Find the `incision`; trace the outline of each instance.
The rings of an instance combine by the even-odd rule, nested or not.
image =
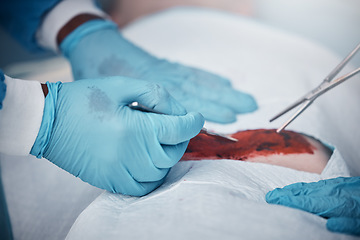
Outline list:
[[[265,163],[282,166],[309,172],[321,173],[328,161],[331,155],[331,151],[316,140],[296,132],[284,130],[277,134],[275,129],[257,129],[253,130],[242,131],[229,135],[239,141],[235,142],[219,136],[210,135],[203,131],[191,140],[185,153],[182,160],[197,160],[226,159]]]

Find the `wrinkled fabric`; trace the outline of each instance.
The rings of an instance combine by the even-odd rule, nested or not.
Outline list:
[[[205,160],[199,161],[192,161],[180,162],[172,168],[163,185],[144,197],[137,198],[106,192],[99,196],[77,219],[66,239],[78,239],[82,238],[91,239],[147,239],[215,239],[244,239],[327,239],[339,239],[338,235],[327,231],[325,219],[306,212],[281,206],[266,204],[264,195],[271,189],[300,181],[316,181],[326,176],[266,164],[227,160]],[[333,156],[331,161],[338,162],[340,156]],[[333,173],[340,174],[334,165]]]
[[[348,167],[344,159],[353,164],[352,170],[359,169],[358,158],[360,151],[357,144],[360,140],[357,129],[360,110],[358,106],[360,81],[353,79],[321,97],[294,122],[287,129],[315,137],[333,150],[331,157],[321,175],[265,164],[226,160],[209,160],[180,162],[173,167],[161,187],[144,197],[136,198],[110,193],[104,193],[89,206],[78,218],[66,239],[120,239],[259,239],[293,239],[297,240],[310,239],[354,239],[353,236],[335,233],[326,229],[327,220],[319,216],[300,210],[266,203],[265,196],[268,191],[297,182],[312,182],[341,176],[346,177],[350,176]],[[270,123],[268,119],[316,85],[342,60],[322,47],[306,40],[244,18],[217,11],[212,11],[193,8],[178,8],[147,17],[136,22],[124,30],[124,35],[130,40],[158,56],[216,72],[232,79],[233,87],[250,91],[257,100],[259,108],[256,112],[238,117],[236,123],[225,125],[206,122],[205,127],[210,130],[222,133],[233,133],[241,130],[279,127],[287,118]]]
[[[1,165],[0,168],[0,239],[5,240],[12,240],[13,238],[12,230],[10,220],[5,196],[2,182],[1,169]]]

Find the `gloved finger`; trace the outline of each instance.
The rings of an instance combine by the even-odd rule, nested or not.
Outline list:
[[[221,106],[228,109],[235,113],[245,113],[255,111],[257,108],[257,104],[255,100],[251,95],[244,93],[232,88],[230,84],[210,84],[211,80],[204,79],[201,81],[199,77],[195,73],[198,71],[194,71],[194,73],[184,76],[177,76],[176,73],[171,75],[163,74],[161,76],[157,75],[152,76],[148,75],[146,76],[153,81],[163,85],[170,93],[173,97],[184,105],[188,111],[194,111],[188,108],[194,103],[184,103],[186,99],[191,99],[191,101],[198,99],[202,102],[204,107],[210,102]],[[204,73],[204,74],[209,76],[212,74]],[[205,115],[204,115],[207,120],[209,118]],[[217,78],[214,75],[213,78]],[[211,119],[212,121],[216,120]]]
[[[187,109],[190,113],[190,111],[195,111],[199,112],[203,115],[206,120],[219,123],[232,123],[236,121],[236,114],[230,109],[224,106],[211,102],[207,102],[193,99],[192,103],[191,105],[190,101],[185,101],[183,104]]]
[[[258,107],[256,101],[252,95],[233,89],[229,88],[224,88],[222,91],[221,89],[217,92],[221,95],[218,101],[214,100],[213,101],[225,106],[229,108],[235,112],[236,113],[240,113],[240,114],[253,112],[253,111],[257,110]]]
[[[227,106],[233,110],[237,113],[241,113],[240,114],[253,112],[259,108],[255,99],[252,95],[233,89],[225,89],[224,94],[224,98],[219,102]]]
[[[315,190],[315,191],[320,190],[327,189],[331,191],[334,187],[339,186],[342,184],[346,184],[341,186],[351,186],[348,184],[356,184],[356,183],[360,184],[360,177],[339,177],[337,178],[336,178],[321,180],[317,182],[303,183],[304,182],[299,183],[295,183],[284,187],[284,189],[288,189],[292,191],[295,189],[300,189],[307,190],[303,193],[305,194],[309,194],[308,189]]]
[[[100,182],[98,187],[105,189],[114,193],[119,193],[127,195],[136,196],[142,196],[152,191],[160,185],[162,184],[166,175],[169,170],[167,168],[165,176],[157,181],[141,182],[136,180],[128,169],[120,165],[118,166],[114,165],[111,169],[106,170],[106,174],[101,174],[104,176],[104,180]],[[119,181],[119,176],[121,176],[121,181]]]
[[[226,106],[217,102],[207,99],[200,98],[198,95],[198,92],[191,90],[192,94],[183,90],[180,85],[170,81],[164,83],[164,85],[171,95],[185,107],[188,112],[193,111],[200,112],[205,118],[205,119],[213,122],[224,123],[231,123],[236,121],[236,114],[233,110]],[[245,109],[248,108],[238,103],[238,107],[244,109],[244,111],[252,111],[252,109]],[[249,104],[250,108],[253,108],[251,103]],[[216,91],[216,95],[220,95],[217,93]],[[246,101],[240,101],[244,103]],[[213,90],[210,91],[213,93]],[[231,103],[235,105],[235,103]]]
[[[214,88],[222,86],[226,87],[230,87],[232,85],[231,84],[230,80],[226,78],[216,74],[199,69],[195,68],[191,68],[191,69],[193,72],[191,74],[192,81],[196,81],[199,85],[214,87]]]
[[[302,210],[316,214],[323,217],[354,216],[354,214],[359,214],[359,208],[357,203],[350,198],[344,198],[336,196],[328,195],[315,196],[299,195],[294,195],[290,192],[286,191],[280,191],[283,189],[276,189],[266,194],[266,201],[269,203],[282,205]]]
[[[190,81],[186,81],[181,85],[181,89],[189,95],[197,96],[200,99],[211,101],[223,106],[229,108],[236,113],[246,113],[255,111],[257,108],[257,104],[254,98],[249,94],[236,90],[231,87],[217,87],[217,88],[210,86],[211,87],[203,86],[199,85]]]
[[[113,84],[109,84],[113,89],[115,85],[122,93],[120,102],[116,104],[122,105],[126,105],[132,102],[136,101],[148,107],[165,114],[174,115],[182,115],[186,114],[186,109],[177,101],[173,98],[165,88],[158,84],[141,80],[118,77],[114,78],[106,78],[102,81],[113,81]],[[113,94],[116,94],[117,92],[112,90]],[[126,92],[122,91],[126,88]],[[128,82],[131,81],[131,84]],[[113,97],[116,99],[116,96]]]
[[[154,160],[158,161],[162,160],[162,162],[172,162],[167,155],[163,153],[157,154],[149,153],[149,155],[144,156],[139,149],[134,151],[134,158],[124,164],[135,181],[140,182],[151,182],[158,181],[165,177],[170,169],[163,167],[165,168],[158,167],[154,164]],[[154,151],[148,150],[152,153]]]
[[[136,122],[136,128],[137,130],[131,131],[119,140],[119,144],[122,144],[131,138],[136,141],[134,141],[121,151],[121,156],[128,156],[127,159],[123,159],[119,161],[119,165],[112,164],[114,168],[118,167],[120,170],[122,163],[129,174],[138,182],[150,182],[157,181],[165,177],[169,170],[165,167],[159,167],[154,165],[154,160],[166,162],[172,162],[173,160],[164,152],[163,147],[159,142],[154,129],[151,124],[153,120],[150,120],[149,113],[140,112],[140,111],[131,112],[132,110],[124,108],[123,113],[125,115],[129,115],[133,116],[127,120],[134,122]],[[114,175],[119,175],[124,173],[114,173]],[[150,114],[154,116],[159,114]],[[123,122],[122,124],[129,125]],[[140,129],[137,129],[140,126]]]
[[[168,173],[169,169],[175,165],[181,158],[185,152],[189,141],[187,141],[174,145],[168,145],[156,143],[152,143],[151,146],[146,146],[149,156],[140,157],[141,161],[131,161],[127,166],[134,179],[140,182],[144,182],[155,181],[162,179]],[[155,139],[154,142],[159,140]],[[146,171],[143,170],[146,169]]]
[[[183,116],[176,116],[156,114],[148,114],[153,123],[152,123],[158,140],[160,144],[175,145],[187,141],[197,135],[200,131],[203,126],[204,122],[203,116],[199,113],[194,112],[190,112]]]
[[[138,197],[143,196],[151,192],[157,188],[164,182],[165,178],[164,176],[164,178],[158,181],[152,182],[137,182],[137,186],[136,187],[132,189],[129,189],[123,194],[127,195],[136,196]]]
[[[321,188],[324,184],[324,183],[320,181],[321,182],[316,182],[308,183],[300,182],[288,185],[282,188],[277,188],[272,191],[271,191],[266,195],[269,200],[269,201],[273,201],[279,197],[284,196],[298,196],[307,195],[314,190],[315,193],[317,188]]]
[[[186,108],[188,112],[199,112],[203,115],[205,119],[213,122],[222,123],[231,123],[236,121],[236,115],[234,111],[225,106],[218,104],[214,102],[198,98],[196,95],[190,95],[185,92],[177,90],[178,91],[172,91],[170,92],[174,97],[177,100]]]
[[[185,152],[189,141],[187,141],[174,145],[162,145],[163,150],[168,157],[168,160],[166,161],[162,161],[162,160],[158,158],[153,160],[154,165],[159,168],[170,168],[174,166],[181,158],[184,154]]]
[[[356,184],[360,184],[360,178],[356,177],[344,178],[346,177],[339,177],[331,179],[321,180],[317,182],[313,182],[307,183],[301,182],[288,185],[282,188],[274,189],[279,193],[300,196],[300,195],[315,196],[333,196],[336,194],[349,194],[349,191],[340,191],[344,189],[350,190],[351,187],[353,191],[357,188]]]
[[[340,217],[338,218],[332,218],[328,219],[326,226],[328,230],[335,232],[345,233],[355,235],[360,236],[360,218],[352,218]]]
[[[147,166],[147,173],[148,174],[144,175],[141,170],[140,174],[136,175],[133,174],[136,180],[142,182],[149,181],[149,176],[151,181],[157,180],[164,176],[158,174],[160,170],[163,171],[174,166],[181,158],[185,152],[189,141],[185,141],[177,144],[168,145],[170,144],[161,144],[159,141],[156,129],[155,127],[155,134],[148,133],[144,135],[155,137],[152,139],[148,139],[144,145],[144,149],[137,149],[137,152],[147,152],[148,154],[145,159],[150,159],[152,164],[149,164],[149,161],[146,161]],[[142,164],[132,163],[132,165],[138,165],[136,169],[142,169],[143,165]],[[159,115],[142,113],[140,114],[146,114],[146,116],[150,118],[152,116],[158,117]],[[140,159],[145,158],[139,156]],[[165,115],[160,115],[161,116],[165,117]],[[138,148],[142,148],[139,145]],[[147,178],[144,177],[147,175]]]
[[[163,81],[179,82],[180,83],[186,81],[191,81],[195,83],[201,84],[203,86],[211,86],[216,88],[222,86],[231,86],[230,80],[221,76],[196,68],[191,67],[176,63],[173,63],[166,60],[159,60],[154,66],[153,71],[146,72],[143,78],[147,79],[157,81],[159,77],[163,78]]]

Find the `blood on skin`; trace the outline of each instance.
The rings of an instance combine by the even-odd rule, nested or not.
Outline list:
[[[296,132],[284,130],[279,133],[277,133],[275,129],[258,129],[254,130],[241,131],[231,135],[231,137],[238,139],[237,142],[218,136],[208,134],[204,131],[202,131],[195,137],[191,140],[185,153],[181,160],[191,160],[214,159],[224,159],[241,160],[245,161],[250,158],[261,156],[267,156],[275,154],[281,155],[294,154],[314,154],[315,147],[309,143],[304,136]]]

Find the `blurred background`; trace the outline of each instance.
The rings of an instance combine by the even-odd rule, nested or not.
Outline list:
[[[155,13],[168,8],[178,6],[193,6],[213,8],[237,14],[243,15],[264,23],[307,38],[320,44],[330,49],[341,57],[346,55],[360,40],[360,0],[246,0],[154,0],[150,1],[146,0],[100,0],[102,6],[112,17],[114,21],[118,23],[120,27],[124,27],[133,21],[146,15]],[[41,52],[33,53],[29,52],[16,42],[0,27],[0,67],[6,71],[16,63],[53,58],[55,55],[50,52]],[[352,63],[360,66],[360,56],[356,56]]]

